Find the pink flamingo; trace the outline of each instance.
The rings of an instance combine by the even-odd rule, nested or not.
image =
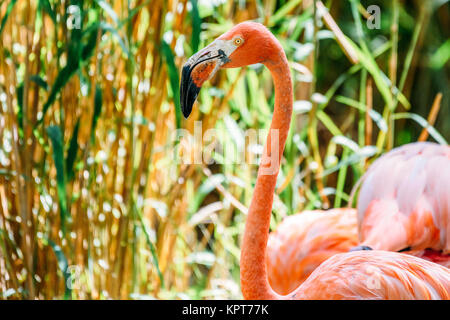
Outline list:
[[[275,92],[275,104],[273,117],[266,143],[245,227],[241,256],[241,287],[244,298],[249,299],[450,299],[450,271],[442,266],[406,254],[375,250],[367,251],[358,251],[336,254],[323,263],[298,287],[287,295],[279,295],[271,288],[267,278],[266,253],[274,191],[280,163],[289,129],[292,112],[292,83],[290,71],[284,51],[275,37],[261,24],[250,22],[243,22],[221,36],[208,46],[191,57],[183,67],[181,86],[181,101],[182,111],[185,117],[189,116],[194,102],[203,83],[214,75],[219,68],[240,67],[261,62],[270,70],[274,80]]]
[[[364,175],[358,199],[358,228],[361,247],[395,251],[413,250],[417,254],[425,258],[446,265],[450,264],[450,147],[427,142],[419,142],[405,145],[394,149],[382,156],[373,163]]]
[[[355,246],[358,242],[357,211],[351,208],[336,208],[338,209],[305,211],[285,218],[269,236],[267,247],[267,269],[269,284],[278,294],[287,294],[292,291],[307,279],[312,272],[323,262],[335,254],[363,249]],[[450,261],[449,256],[433,250],[427,249],[423,250],[403,250],[405,254],[413,255],[450,268]],[[363,248],[368,250],[367,246]]]
[[[338,208],[338,209],[306,211],[286,217],[269,236],[267,247],[267,267],[269,284],[278,294],[287,294],[291,292],[307,279],[312,272],[323,262],[335,254],[347,252],[358,244],[356,209],[350,208]]]

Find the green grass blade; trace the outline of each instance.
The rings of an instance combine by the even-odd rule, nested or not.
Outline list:
[[[221,184],[226,180],[225,176],[222,174],[214,174],[205,179],[196,192],[194,198],[189,205],[188,211],[189,217],[197,211],[204,199],[209,193],[215,189],[216,185]]]
[[[71,275],[69,271],[69,266],[68,261],[65,255],[60,246],[59,246],[54,242],[46,237],[46,242],[50,245],[56,257],[57,261],[58,267],[62,273],[64,278],[64,289],[65,287],[64,299],[70,299],[71,295],[71,287],[69,283],[71,279]]]
[[[341,207],[342,196],[344,193],[344,188],[347,172],[347,170],[348,166],[342,166],[339,170],[336,189],[335,199],[334,204],[334,208],[338,208]],[[349,153],[349,149],[347,148],[343,148],[342,159],[346,159],[347,158]]]
[[[142,229],[144,233],[147,244],[149,245],[152,256],[153,261],[157,270],[158,275],[161,285],[162,288],[164,288],[164,279],[160,269],[159,264],[158,258],[156,253],[156,249],[150,238],[150,234],[148,230],[148,228],[144,221],[143,217],[139,209],[137,208],[136,203],[133,198],[133,207],[138,218],[140,222]]]
[[[360,147],[364,146],[365,142],[365,126],[366,128],[365,119],[365,111],[363,110],[359,110],[358,123],[358,143]],[[359,90],[360,91],[359,96],[359,100],[360,104],[365,105],[366,105],[366,92],[367,74],[367,70],[363,69],[361,73],[360,83]]]
[[[48,14],[55,25],[57,24],[57,21],[56,14],[51,5],[49,1],[50,0],[39,0],[38,8],[42,9]]]
[[[448,40],[442,44],[434,53],[431,57],[429,63],[430,67],[434,69],[439,69],[443,68],[450,58],[450,39],[446,39]]]
[[[17,1],[18,0],[11,0],[7,7],[6,12],[2,19],[1,18],[0,31],[0,37],[1,35],[7,20],[14,6]]]
[[[352,154],[346,158],[341,160],[337,165],[323,171],[323,173],[319,176],[324,177],[338,170],[343,166],[346,166],[360,162],[362,159],[370,157],[374,155],[378,152],[378,149],[374,146],[366,146],[362,148],[361,148],[356,152]]]
[[[343,104],[357,109],[362,111],[366,111],[366,106],[355,100],[342,96],[336,96],[336,101]],[[388,127],[386,122],[384,118],[377,112],[372,109],[369,111],[369,115],[372,119],[377,125],[382,132],[386,132]]]
[[[69,148],[67,154],[65,165],[65,167],[67,179],[69,181],[73,179],[75,174],[74,169],[74,164],[76,159],[78,148],[79,148],[78,143],[78,136],[80,121],[80,119],[78,119],[74,128],[71,139],[69,144]]]
[[[132,59],[132,55],[131,57],[130,54],[128,47],[126,46],[124,41],[120,35],[117,29],[113,27],[113,26],[109,24],[104,22],[100,22],[99,25],[100,28],[104,31],[109,31],[117,41],[122,50],[127,57],[128,59]]]
[[[161,46],[161,51],[164,58],[169,76],[170,89],[172,94],[172,98],[174,102],[175,106],[176,126],[177,128],[181,128],[181,116],[180,93],[179,84],[180,82],[178,70],[175,64],[174,55],[169,45],[164,41],[162,41]]]
[[[422,7],[420,14],[419,19],[415,26],[413,37],[406,55],[404,64],[404,68],[403,68],[398,87],[400,92],[403,91],[404,86],[415,51],[419,36],[423,26],[426,12],[427,9],[423,8]]]
[[[55,101],[58,94],[63,88],[78,69],[79,64],[79,60],[74,57],[70,60],[69,60],[66,66],[62,68],[58,74],[54,83],[52,87],[49,95],[43,107],[42,114],[40,119],[38,119],[37,125],[41,124],[43,121],[46,113],[50,107]]]
[[[198,5],[198,1],[196,0],[190,0],[190,1],[192,5],[192,9],[190,12],[191,17],[192,21],[192,30],[191,45],[193,53],[197,52],[200,43],[200,39],[201,25],[202,21],[199,14]]]
[[[132,20],[135,15],[139,13],[142,8],[146,7],[151,0],[148,0],[141,3],[141,4],[129,10],[128,15],[119,22],[119,26],[117,27],[121,28],[122,26],[127,24]]]
[[[317,114],[317,117],[325,126],[334,136],[340,135],[344,135],[343,134],[340,130],[335,124],[331,118],[322,110],[318,110],[316,116]]]
[[[40,87],[47,91],[49,90],[49,87],[46,81],[40,76],[36,74],[37,75],[31,75],[29,79],[34,82]]]
[[[302,1],[303,0],[293,0],[285,2],[285,3],[275,14],[270,17],[269,22],[269,26],[273,26],[275,25],[283,19],[284,19],[289,12],[299,5]]]
[[[60,210],[61,224],[61,229],[65,237],[66,231],[66,223],[70,220],[69,213],[67,207],[66,177],[64,166],[64,162],[63,137],[59,126],[48,126],[47,129],[47,133],[52,143],[53,151],[53,157],[56,169],[57,177],[57,187]]]
[[[97,23],[89,27],[84,31],[83,38],[87,40],[85,42],[81,51],[81,60],[84,61],[88,60],[91,56],[95,48],[97,41],[97,39],[98,31],[100,27]]]
[[[17,102],[18,108],[17,115],[17,119],[20,130],[21,128],[21,133],[23,133],[23,119],[24,115],[23,110],[23,100],[24,84],[22,81],[17,88],[16,90],[17,96]]]
[[[448,145],[447,141],[444,138],[433,126],[428,123],[426,119],[417,114],[411,113],[397,113],[392,115],[392,119],[394,120],[401,119],[410,119],[415,121],[416,122],[428,131],[428,132],[439,144],[444,145]]]
[[[113,8],[107,2],[103,0],[95,0],[95,1],[108,15],[113,20],[115,24],[119,24],[118,23],[119,20],[117,15]]]
[[[95,140],[95,131],[99,117],[101,113],[102,109],[102,105],[103,97],[101,88],[99,84],[97,84],[95,89],[94,106],[94,112],[92,117],[91,134],[90,138],[91,140],[91,144],[94,144]]]
[[[324,96],[328,99],[327,100],[319,105],[320,110],[321,109],[325,108],[329,101],[332,97],[337,91],[344,82],[354,74],[355,74],[363,68],[363,66],[360,62],[360,64],[354,65],[348,69],[345,73],[343,73],[336,79],[332,85],[327,91]],[[375,59],[381,55],[387,51],[390,47],[390,43],[386,42],[385,44],[375,50],[374,55]]]

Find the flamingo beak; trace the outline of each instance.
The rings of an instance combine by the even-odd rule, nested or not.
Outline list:
[[[193,105],[197,97],[203,83],[207,80],[213,77],[219,68],[230,60],[224,50],[222,50],[222,40],[216,40],[208,46],[190,57],[183,67],[182,72],[180,88],[180,100],[182,112],[185,118],[188,118],[192,110]]]

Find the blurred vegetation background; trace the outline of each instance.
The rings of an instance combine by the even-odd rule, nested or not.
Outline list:
[[[234,163],[225,160],[234,153],[214,155],[215,164],[184,164],[176,160],[177,155],[203,150],[204,145],[182,143],[172,137],[178,127],[194,132],[194,121],[201,120],[203,132],[215,127],[220,145],[233,145],[238,152],[248,147],[256,157],[260,146],[247,146],[244,130],[269,128],[274,97],[270,73],[261,66],[220,71],[203,89],[189,121],[182,118],[179,106],[179,69],[189,56],[237,23],[249,19],[264,23],[280,40],[291,64],[295,89],[294,116],[280,172],[273,211],[272,229],[286,216],[306,209],[348,206],[351,190],[371,162],[384,152],[398,145],[425,139],[445,144],[450,138],[449,81],[450,32],[448,0],[417,1],[399,0],[386,1],[216,0],[61,0],[0,0],[0,299],[61,299],[184,299],[241,298],[239,283],[240,239],[257,172],[257,166],[248,162]],[[380,28],[370,29],[371,15],[367,10],[371,4],[380,7]]]

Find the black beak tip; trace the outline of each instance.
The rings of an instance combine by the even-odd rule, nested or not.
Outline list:
[[[183,116],[187,119],[191,113],[193,105],[198,95],[200,88],[195,85],[191,76],[191,65],[187,64],[182,68],[182,73],[180,89],[180,103]]]
[[[367,246],[356,246],[352,248],[348,251],[351,252],[355,251],[368,250],[374,250],[371,247]]]
[[[189,106],[185,105],[182,101],[181,103],[181,107],[182,113],[185,119],[187,119],[191,113],[192,109],[192,105]]]

